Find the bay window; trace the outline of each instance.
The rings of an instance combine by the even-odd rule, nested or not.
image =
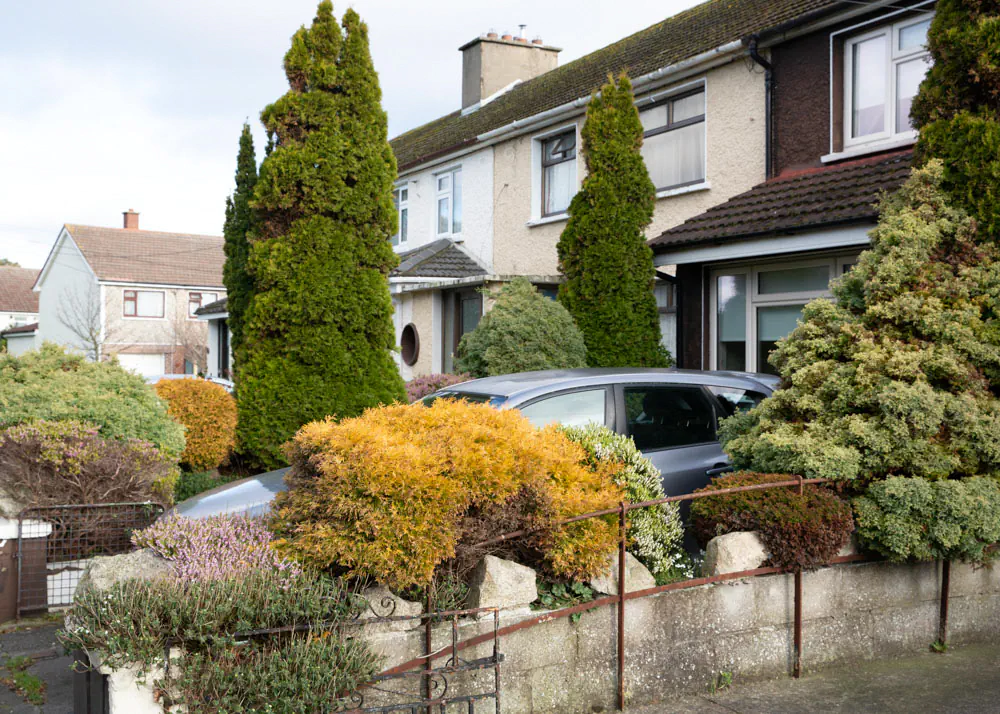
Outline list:
[[[576,191],[577,174],[576,169],[576,130],[572,129],[558,135],[542,140],[542,179],[541,184],[542,190],[541,213],[543,217],[564,213],[568,208],[571,200]]]
[[[642,153],[649,175],[658,191],[705,182],[706,177],[705,158],[705,92],[703,87],[695,91],[658,101],[653,106],[640,110],[640,120],[644,129]]]
[[[460,234],[462,230],[462,175],[460,167],[436,175],[437,206],[436,229],[437,235],[453,235]]]

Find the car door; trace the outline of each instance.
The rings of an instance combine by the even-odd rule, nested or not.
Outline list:
[[[660,470],[663,486],[667,495],[687,494],[707,484],[712,477],[730,469],[729,460],[722,450],[716,435],[717,423],[715,399],[700,385],[655,383],[620,385],[616,390],[617,431],[633,438],[638,449]]]

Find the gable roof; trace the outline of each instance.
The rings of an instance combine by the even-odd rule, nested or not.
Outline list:
[[[39,270],[16,267],[2,266],[0,270],[0,312],[13,312],[38,313],[38,295],[32,289]]]
[[[426,245],[399,254],[400,264],[391,272],[390,277],[422,277],[445,278],[462,278],[486,275],[487,271],[481,265],[449,239],[440,239]]]
[[[391,142],[401,172],[424,161],[474,143],[479,135],[590,95],[605,82],[609,73],[616,75],[624,71],[633,79],[805,16],[844,5],[837,0],[709,0],[621,40],[518,85],[489,103],[465,115],[456,111],[394,138]]]
[[[222,237],[141,230],[130,230],[68,224],[63,227],[74,241],[99,280],[110,281],[187,286],[223,287],[222,270],[225,258]]]
[[[655,253],[665,253],[676,247],[709,242],[719,242],[766,234],[795,232],[830,225],[857,222],[874,222],[877,217],[876,205],[882,193],[896,190],[909,176],[913,151],[903,151],[822,168],[805,170],[773,178],[706,211],[648,241]]]

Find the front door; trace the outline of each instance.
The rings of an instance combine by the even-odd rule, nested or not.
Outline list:
[[[443,297],[444,309],[444,372],[454,372],[454,358],[462,336],[474,330],[478,325],[483,313],[483,297],[478,289],[465,289],[445,292]]]

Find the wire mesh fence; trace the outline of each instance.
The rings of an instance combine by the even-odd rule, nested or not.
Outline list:
[[[27,508],[19,514],[17,540],[17,616],[46,611],[51,608],[67,606],[71,604],[79,582],[91,559],[97,556],[121,554],[132,550],[131,533],[153,523],[164,512],[164,507],[156,502],[84,505],[64,505]]]

